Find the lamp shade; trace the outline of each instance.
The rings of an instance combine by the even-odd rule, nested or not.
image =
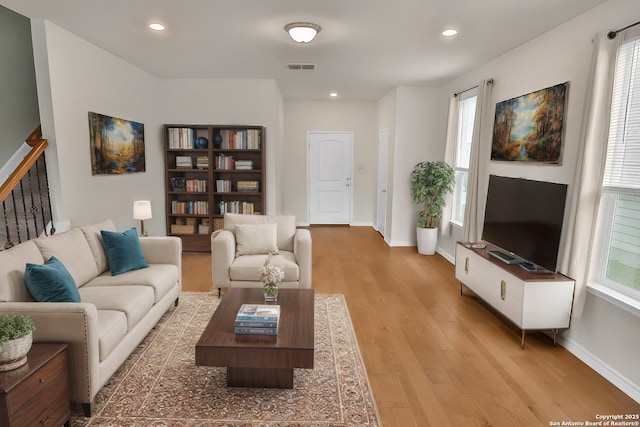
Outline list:
[[[321,27],[315,24],[306,22],[299,22],[295,23],[292,23],[285,26],[285,31],[287,31],[293,40],[299,43],[307,43],[313,40],[317,34],[321,29]]]
[[[150,201],[134,201],[133,208],[133,218],[139,220],[143,220],[152,218],[152,214],[151,205]]]

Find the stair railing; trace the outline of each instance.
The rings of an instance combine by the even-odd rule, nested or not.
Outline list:
[[[47,140],[42,138],[41,126],[37,127],[25,141],[32,148],[0,187],[0,201],[2,205],[2,211],[0,215],[0,237],[5,242],[0,241],[0,250],[10,248],[14,245],[41,235],[56,233],[53,225],[45,156],[44,152],[48,144]]]

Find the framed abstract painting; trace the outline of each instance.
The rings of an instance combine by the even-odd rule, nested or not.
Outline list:
[[[497,103],[496,107],[490,160],[531,162],[560,165],[562,152],[564,115],[569,81],[551,87]]]
[[[105,174],[121,174],[141,172],[145,171],[144,125],[137,122],[103,115],[92,112],[88,112],[92,171],[92,175]]]

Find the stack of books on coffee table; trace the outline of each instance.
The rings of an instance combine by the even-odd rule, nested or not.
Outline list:
[[[274,305],[248,304],[242,304],[236,316],[234,324],[234,330],[235,334],[244,335],[269,335],[273,336],[278,335],[279,322],[280,316],[280,305]]]

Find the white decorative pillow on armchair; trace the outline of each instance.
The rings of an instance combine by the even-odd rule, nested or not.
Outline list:
[[[238,224],[235,226],[236,248],[236,256],[242,255],[279,253],[277,245],[277,223],[269,223],[267,224]]]

